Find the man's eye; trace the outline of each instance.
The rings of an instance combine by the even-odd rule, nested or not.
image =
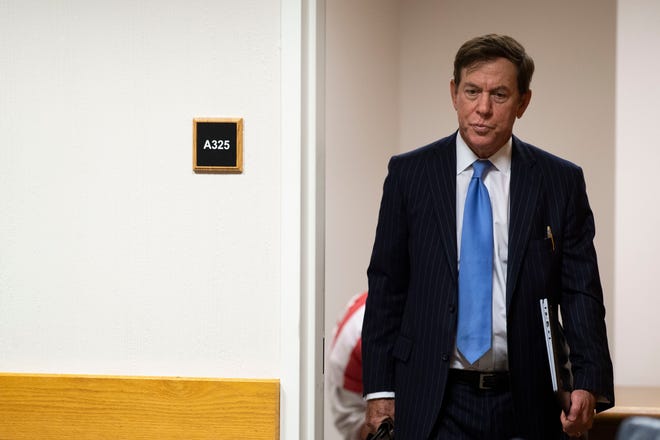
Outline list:
[[[501,92],[497,92],[492,95],[495,102],[503,102],[507,100],[508,96],[506,93]]]
[[[465,94],[469,97],[476,97],[478,94],[478,90],[469,88],[465,89]]]

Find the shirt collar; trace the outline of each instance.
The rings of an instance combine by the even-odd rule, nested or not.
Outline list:
[[[457,175],[469,168],[473,162],[479,159],[475,153],[468,147],[459,132],[456,138],[456,164],[457,168],[456,171]],[[511,167],[512,145],[512,141],[510,137],[509,139],[498,151],[488,158],[497,170],[504,173],[508,173]]]

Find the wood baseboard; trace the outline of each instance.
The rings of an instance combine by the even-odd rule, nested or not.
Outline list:
[[[189,440],[224,439],[279,440],[279,380],[174,378],[166,377],[137,377],[0,373],[0,440],[63,440],[112,439],[151,440],[182,439]]]

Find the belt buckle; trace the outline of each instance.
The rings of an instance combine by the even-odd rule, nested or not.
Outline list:
[[[486,382],[487,379],[496,377],[495,376],[495,374],[485,373],[480,373],[479,378],[479,389],[484,390],[490,390],[494,388],[491,382],[491,386],[487,385]]]

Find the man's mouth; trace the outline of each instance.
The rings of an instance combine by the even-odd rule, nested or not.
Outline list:
[[[494,127],[488,125],[482,124],[471,124],[472,127],[474,131],[478,134],[486,134],[491,131]]]

